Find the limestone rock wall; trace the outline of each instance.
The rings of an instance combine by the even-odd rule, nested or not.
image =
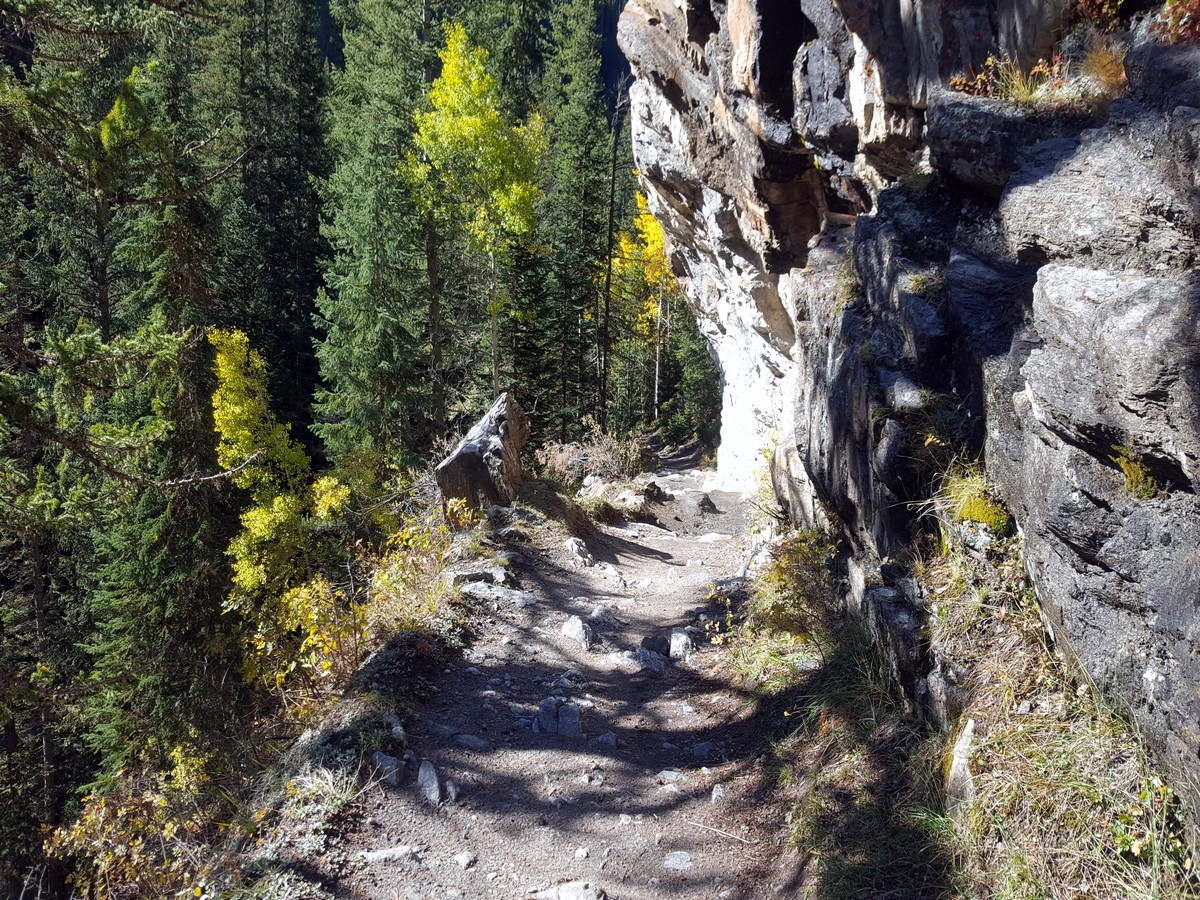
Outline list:
[[[928,497],[927,443],[948,429],[984,458],[989,477],[1019,523],[1025,561],[1055,640],[1097,684],[1124,699],[1182,789],[1200,783],[1200,292],[1195,268],[1200,256],[1200,51],[1158,45],[1142,32],[1126,60],[1129,93],[1106,108],[1040,111],[946,92],[949,77],[999,51],[1026,62],[1048,53],[1061,32],[1063,0],[983,0],[953,4],[893,3],[877,0],[630,0],[619,32],[638,79],[631,95],[635,152],[644,186],[669,238],[673,265],[718,357],[725,382],[719,473],[732,486],[749,487],[764,447],[776,446],[771,473],[777,494],[795,518],[838,529],[854,549],[848,577],[853,601],[879,622],[913,697],[937,718],[946,714],[935,649],[921,646],[923,599],[894,559],[912,541],[915,503]],[[1130,486],[1130,470],[1154,490]]]

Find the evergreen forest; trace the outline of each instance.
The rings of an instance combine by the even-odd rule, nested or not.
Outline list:
[[[244,823],[250,791],[374,649],[407,621],[380,613],[381,583],[404,594],[445,548],[446,524],[417,517],[435,463],[502,391],[512,391],[532,420],[535,445],[714,435],[720,381],[667,263],[662,234],[639,194],[632,158],[625,64],[615,46],[616,0],[250,0],[0,0],[0,731],[0,896],[167,897],[253,881],[204,849],[225,846]]]

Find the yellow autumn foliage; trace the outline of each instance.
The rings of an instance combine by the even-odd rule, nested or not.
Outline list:
[[[220,466],[235,471],[234,480],[238,486],[248,490],[260,501],[278,492],[297,489],[308,476],[309,460],[302,448],[291,440],[288,426],[278,423],[270,409],[266,383],[266,364],[260,354],[250,347],[248,337],[239,330],[212,329],[207,336],[216,351],[214,366],[217,378],[217,387],[213,396],[214,425],[218,435],[217,458]]]

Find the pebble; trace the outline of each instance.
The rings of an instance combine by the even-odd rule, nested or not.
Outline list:
[[[477,676],[482,674],[480,669],[475,666],[471,666],[464,669],[465,674]]]
[[[727,794],[727,789],[725,785],[719,784],[713,786],[710,798],[710,803],[715,805],[723,801]]]
[[[393,739],[402,745],[407,744],[407,738],[405,730],[398,716],[394,713],[388,715],[385,720],[390,729]]]
[[[678,769],[663,769],[657,773],[656,778],[660,784],[670,784],[679,782],[687,779],[687,775]]]
[[[545,733],[554,734],[558,732],[558,710],[562,700],[556,697],[547,697],[540,702],[537,716],[534,722],[535,731]]]
[[[665,868],[677,871],[682,871],[692,868],[690,853],[683,851],[674,851],[667,854],[664,859],[663,864]]]
[[[461,790],[458,784],[452,779],[446,779],[444,787],[446,797],[451,803],[456,802],[461,793]]]
[[[584,736],[580,714],[579,707],[571,703],[565,703],[558,709],[557,734],[568,738],[579,739]]]
[[[536,900],[606,900],[607,896],[603,890],[588,882],[576,881],[562,884],[539,891],[534,896]]]
[[[716,754],[717,748],[713,742],[706,741],[695,744],[692,748],[691,752],[693,757],[700,760],[709,758]]]
[[[666,657],[661,654],[645,648],[641,648],[635,654],[636,658],[642,665],[644,669],[652,672],[659,673],[664,672],[668,661]]]
[[[583,860],[588,858],[590,854],[588,848],[581,847],[576,850],[574,855],[576,860]]]
[[[421,760],[417,780],[417,789],[422,798],[434,805],[440,804],[442,797],[442,786],[436,768],[430,760]]]
[[[655,634],[643,637],[640,643],[642,649],[648,650],[663,656],[669,656],[671,644],[668,637],[661,635]]]
[[[617,626],[621,624],[620,620],[612,614],[612,612],[602,605],[595,605],[588,617],[590,620],[601,624],[612,626]]]
[[[537,601],[536,596],[528,592],[482,582],[471,582],[460,587],[460,593],[468,597],[487,602],[511,604],[523,608],[535,605]]]
[[[611,749],[617,747],[617,738],[614,732],[608,731],[589,741],[589,747],[600,749]]]
[[[392,865],[397,864],[421,867],[421,862],[413,847],[405,845],[371,851],[362,851],[357,855],[369,865]]]
[[[670,636],[669,651],[670,658],[673,660],[685,660],[695,649],[695,644],[690,634],[686,631],[682,629],[673,629]]]
[[[454,859],[459,866],[465,870],[470,868],[476,864],[477,858],[475,854],[467,852],[462,852],[455,855]]]
[[[595,565],[595,560],[582,539],[575,537],[564,539],[563,546],[564,550],[566,551],[571,562],[575,565],[583,567],[591,567]]]

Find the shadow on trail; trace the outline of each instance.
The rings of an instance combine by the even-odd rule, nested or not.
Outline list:
[[[414,835],[428,834],[459,813],[487,814],[490,829],[520,846],[533,842],[540,828],[567,837],[604,817],[621,829],[656,829],[670,836],[670,846],[701,858],[718,842],[737,853],[742,871],[731,873],[727,896],[750,900],[778,890],[786,897],[806,891],[819,898],[936,898],[950,894],[948,863],[914,813],[921,793],[907,765],[923,734],[873,682],[861,647],[847,626],[822,665],[775,694],[763,695],[732,682],[724,673],[673,664],[658,673],[609,656],[636,649],[640,637],[692,623],[701,609],[712,615],[707,587],[695,578],[678,584],[686,610],[670,622],[623,584],[606,595],[581,570],[563,569],[521,544],[511,546],[528,558],[516,573],[519,586],[542,597],[536,607],[480,609],[486,630],[504,622],[515,631],[503,658],[435,654],[426,660],[406,645],[396,666],[376,663],[376,673],[358,681],[360,692],[411,697],[414,676],[424,685],[420,714],[408,726],[411,748],[460,785],[463,794],[449,808],[413,802],[415,771],[409,766],[397,788],[381,787],[391,804],[404,799]],[[774,842],[779,816],[762,812],[776,802],[784,769],[810,786],[792,801],[812,834],[793,837],[804,853],[787,869]],[[528,726],[542,700],[556,693],[586,705],[583,740],[535,732]],[[600,647],[564,656],[559,629],[567,615],[587,617],[593,603],[616,601],[616,622],[594,624]],[[588,543],[598,558],[649,558],[669,565],[674,555],[604,533]],[[709,804],[711,786],[754,762],[776,778],[759,778],[748,796]],[[665,878],[653,888],[657,896],[707,896],[712,882],[698,870]],[[733,843],[704,829],[708,824],[726,831],[745,824],[752,846]],[[463,734],[486,741],[491,749],[473,750],[458,742]],[[342,884],[333,885],[338,897],[366,897]],[[556,754],[557,778],[544,771],[548,752]],[[610,731],[616,743],[595,740]]]

